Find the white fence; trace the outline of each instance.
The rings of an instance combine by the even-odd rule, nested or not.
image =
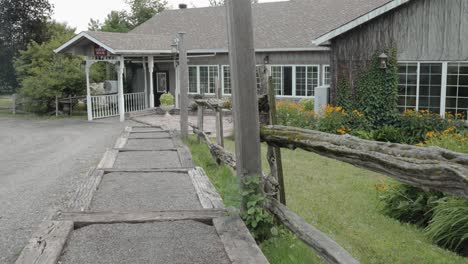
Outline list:
[[[134,93],[124,94],[125,106],[125,113],[132,112],[142,111],[146,109],[145,96],[145,92],[140,92],[142,93]]]
[[[118,94],[113,94],[111,95],[105,95],[93,96],[91,97],[92,109],[92,115],[93,119],[105,118],[119,115],[118,98]],[[125,108],[125,113],[131,112],[142,111],[146,109],[145,97],[145,93],[144,92],[140,93],[136,93],[124,94]]]
[[[93,119],[104,118],[108,117],[117,116],[119,115],[118,104],[118,95],[116,94],[112,94],[114,95],[109,95],[91,96],[92,114]]]

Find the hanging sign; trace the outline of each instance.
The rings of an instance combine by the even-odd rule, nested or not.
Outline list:
[[[94,48],[94,55],[97,56],[107,56],[108,54],[107,50],[104,48],[98,45],[95,45]]]

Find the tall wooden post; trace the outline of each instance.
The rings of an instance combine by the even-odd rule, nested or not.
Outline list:
[[[125,121],[125,104],[123,87],[124,67],[124,61],[123,57],[121,58],[120,58],[118,70],[118,107],[119,111],[120,121],[123,122]]]
[[[86,89],[87,95],[86,99],[87,105],[87,109],[88,121],[92,121],[93,120],[92,109],[92,104],[90,86],[90,69],[92,65],[92,64],[87,58],[86,61],[86,70],[85,68],[86,74]]]
[[[149,95],[151,97],[149,98],[150,106],[151,109],[155,107],[154,92],[154,83],[153,79],[154,63],[154,58],[153,56],[149,56],[148,59],[149,81],[150,83],[149,87],[150,91]]]
[[[235,139],[237,166],[237,173],[242,183],[243,178],[253,176],[260,177],[261,173],[261,153],[260,144],[259,113],[257,100],[256,78],[253,24],[251,0],[227,0],[227,7],[229,46],[230,63],[233,92],[233,107],[235,134]],[[246,201],[242,202],[242,210],[246,210]]]
[[[216,113],[216,128],[217,144],[220,146],[224,147],[223,119],[223,110],[221,107]],[[215,90],[217,99],[221,99],[222,97],[221,80],[222,79],[218,77],[215,81],[216,81],[216,88]]]
[[[59,100],[58,102],[59,98],[57,94],[55,97],[55,113],[56,117],[58,117],[59,105]]]
[[[271,174],[278,181],[279,187],[279,199],[282,204],[286,206],[285,184],[284,186],[283,168],[282,163],[281,148],[272,146],[268,146],[267,156],[268,162],[270,166]],[[276,101],[275,90],[273,83],[273,79],[269,76],[267,84],[268,90],[269,114],[269,119],[270,125],[277,125],[276,105]]]
[[[185,33],[181,32],[178,33],[179,45],[180,79],[181,98],[180,99],[180,125],[181,135],[182,139],[188,139],[188,85],[189,87],[188,78],[188,64],[187,51],[185,47],[184,39]]]

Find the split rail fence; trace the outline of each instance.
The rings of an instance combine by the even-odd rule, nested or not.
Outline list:
[[[262,173],[264,191],[269,200],[262,205],[270,212],[286,227],[311,248],[328,263],[360,263],[337,243],[320,231],[306,222],[286,207],[286,201],[280,148],[294,149],[300,149],[351,164],[355,166],[377,172],[407,184],[427,190],[435,190],[458,196],[468,198],[468,155],[433,147],[422,147],[364,140],[355,137],[335,135],[304,129],[276,125],[276,104],[271,102],[276,102],[274,90],[270,80],[267,99],[268,103],[265,105],[265,96],[259,99],[259,108],[268,111],[268,125],[262,126],[260,134],[261,141],[268,144],[267,158],[270,168],[270,174]],[[206,142],[213,156],[219,164],[224,163],[236,170],[236,160],[233,154],[225,150],[221,144],[211,142],[209,137],[203,130],[203,108],[208,108],[221,113],[227,102],[220,99],[195,100],[199,107],[199,114],[198,127],[193,126],[194,133],[198,135],[200,141]],[[222,134],[217,133],[217,142],[222,142]]]

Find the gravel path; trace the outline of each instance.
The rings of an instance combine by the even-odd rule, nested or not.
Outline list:
[[[37,226],[44,219],[68,202],[70,196],[74,193],[89,169],[97,164],[107,148],[112,146],[126,124],[119,123],[117,119],[111,119],[96,121],[91,123],[84,120],[69,119],[59,120],[35,120],[0,118],[0,242],[0,263],[13,263],[20,252],[30,238]]]
[[[176,222],[169,222],[137,224],[92,225],[77,230],[72,234],[67,247],[61,259],[62,263],[71,264],[125,264],[129,263],[136,264],[145,264],[149,263],[160,264],[184,264],[188,263],[199,264],[226,264],[230,263],[214,227],[202,223],[191,221],[180,221]]]

